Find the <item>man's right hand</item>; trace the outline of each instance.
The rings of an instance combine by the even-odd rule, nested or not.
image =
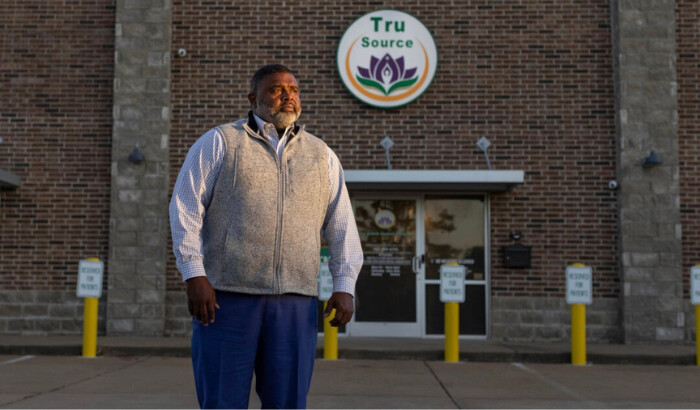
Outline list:
[[[188,309],[190,314],[197,319],[197,321],[205,326],[214,322],[215,316],[215,310],[220,308],[216,301],[216,295],[214,290],[205,276],[199,276],[188,279],[185,283],[188,300]]]

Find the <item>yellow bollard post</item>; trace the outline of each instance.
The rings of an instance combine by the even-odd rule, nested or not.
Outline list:
[[[96,357],[97,349],[97,334],[98,312],[98,298],[90,297],[86,297],[84,300],[84,315],[83,336],[82,357]],[[88,261],[95,262],[99,262],[99,258],[87,258]]]
[[[97,347],[97,340],[98,298],[88,298],[84,298],[84,317],[83,336],[82,357],[96,357]]]
[[[573,365],[586,365],[586,308],[584,304],[571,304],[571,338],[572,348],[571,359]],[[585,265],[581,263],[575,263],[570,266],[577,267],[585,267]]]
[[[696,365],[700,367],[700,305],[695,305],[695,309],[696,329]]]
[[[459,303],[455,302],[445,302],[445,362],[459,362]]]
[[[700,293],[699,281],[700,277],[697,270],[700,269],[700,264],[697,264],[692,267],[690,271],[691,289],[691,301],[695,306],[695,317],[696,331],[695,335],[696,339],[696,365],[700,367],[700,301],[698,297]]]
[[[329,360],[337,360],[338,356],[338,328],[330,325],[331,320],[335,314],[335,310],[333,310],[330,316],[324,319],[324,359]],[[328,302],[324,300],[324,312]]]
[[[586,308],[584,304],[573,304],[571,307],[571,315],[572,319],[571,330],[572,352],[571,360],[573,365],[586,365],[586,331],[585,314]]]

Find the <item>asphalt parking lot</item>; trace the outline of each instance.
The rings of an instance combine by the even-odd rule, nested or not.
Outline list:
[[[346,360],[330,361],[318,360],[308,401],[309,408],[700,408],[700,367],[693,366],[635,365],[609,365],[575,366],[563,364],[501,363],[447,363],[436,361],[404,360]],[[176,357],[99,357],[91,359],[67,356],[0,355],[0,408],[197,408],[189,359]],[[252,395],[250,407],[260,407],[257,399]]]

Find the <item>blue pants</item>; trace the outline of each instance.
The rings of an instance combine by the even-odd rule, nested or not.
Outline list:
[[[204,326],[193,320],[192,357],[196,388],[200,408],[247,408],[253,373],[256,377],[256,391],[261,400],[262,408],[305,408],[313,369],[317,339],[317,298],[292,294],[276,295],[252,295],[217,291],[216,296],[220,309],[216,311],[215,323]]]

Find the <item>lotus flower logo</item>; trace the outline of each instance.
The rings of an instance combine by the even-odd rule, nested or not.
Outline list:
[[[386,209],[382,209],[377,212],[375,216],[375,223],[379,228],[384,229],[390,229],[395,225],[396,221],[396,217],[394,213]]]
[[[370,56],[370,65],[369,69],[358,66],[359,74],[356,75],[356,80],[366,87],[371,87],[381,91],[384,95],[388,95],[397,89],[409,87],[416,83],[418,79],[416,75],[417,68],[405,69],[404,56],[395,59],[387,53],[380,59],[374,56]]]

